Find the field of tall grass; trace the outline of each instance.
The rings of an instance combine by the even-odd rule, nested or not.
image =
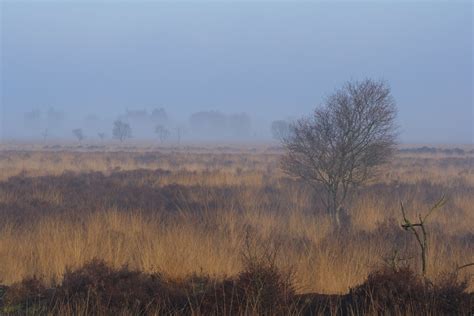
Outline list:
[[[447,203],[430,217],[427,226],[429,237],[427,277],[431,280],[440,280],[460,266],[474,261],[474,152],[471,147],[460,151],[401,150],[391,164],[380,169],[378,178],[357,191],[345,205],[350,212],[348,223],[340,230],[334,229],[319,199],[320,192],[283,174],[279,167],[280,148],[260,146],[156,148],[152,146],[57,146],[31,147],[25,146],[4,146],[0,152],[0,283],[10,286],[34,277],[48,287],[54,287],[61,283],[66,273],[99,259],[112,269],[126,268],[150,274],[158,273],[172,280],[185,280],[192,276],[205,276],[214,280],[223,280],[241,273],[246,267],[244,258],[250,253],[262,256],[271,256],[276,267],[290,273],[295,293],[343,294],[363,283],[372,271],[388,266],[407,267],[418,273],[420,269],[419,249],[413,236],[401,228],[400,201],[404,203],[409,217],[414,218],[426,212],[441,195],[446,195]],[[474,292],[474,283],[469,279],[473,272],[471,266],[459,271],[459,278],[468,280],[467,291]]]

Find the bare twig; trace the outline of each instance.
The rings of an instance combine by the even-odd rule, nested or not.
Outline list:
[[[427,264],[428,242],[428,234],[425,225],[426,221],[433,211],[445,205],[447,201],[444,194],[434,205],[427,213],[424,217],[420,214],[418,216],[418,223],[413,223],[407,218],[404,206],[402,202],[400,202],[400,205],[404,223],[400,226],[404,229],[412,232],[416,239],[421,251],[422,269],[422,275],[425,276],[427,271]],[[416,229],[417,227],[421,228],[421,233]]]

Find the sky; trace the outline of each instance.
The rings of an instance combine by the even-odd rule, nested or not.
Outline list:
[[[322,103],[325,97],[347,81],[367,78],[384,79],[390,86],[399,111],[400,141],[408,143],[474,143],[473,81],[473,5],[471,1],[339,1],[313,2],[291,1],[123,1],[0,1],[1,104],[0,131],[1,140],[33,136],[24,118],[25,113],[35,109],[43,111],[53,108],[65,114],[64,131],[79,127],[84,117],[92,115],[112,120],[126,111],[163,107],[175,122],[185,122],[193,112],[215,110],[228,114],[246,112],[251,116],[256,137],[269,137],[270,121],[278,119],[293,119],[309,114]]]

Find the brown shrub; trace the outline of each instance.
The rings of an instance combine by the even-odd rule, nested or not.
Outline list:
[[[460,280],[456,273],[449,273],[441,277],[433,286],[433,294],[434,298],[433,303],[433,309],[437,312],[443,315],[456,314],[461,315],[471,313],[471,316],[474,312],[474,293],[469,293],[467,291],[469,283],[467,278]]]
[[[243,271],[233,278],[229,278],[219,281],[206,276],[194,276],[178,281],[166,280],[158,274],[148,274],[126,268],[112,269],[103,262],[95,260],[76,270],[67,272],[62,283],[56,289],[47,289],[38,278],[27,279],[8,288],[0,306],[0,312],[5,311],[2,306],[12,306],[19,315],[33,310],[39,313],[113,315],[117,314],[150,315],[162,314],[227,315],[281,315],[298,314],[317,315],[321,314],[340,315],[366,314],[373,315],[389,314],[432,315],[470,315],[474,309],[474,293],[466,293],[467,282],[458,280],[457,275],[449,274],[434,283],[420,277],[408,268],[394,269],[385,268],[371,273],[365,282],[353,289],[347,295],[332,295],[312,294],[296,295],[289,275],[278,270],[275,266],[261,261],[248,264]]]
[[[399,269],[395,269],[385,268],[371,273],[364,283],[351,290],[351,293],[355,299],[355,302],[369,310],[379,311],[388,310],[398,310],[404,307],[408,303],[420,305],[424,303],[427,295],[424,281],[409,268],[405,267]]]
[[[14,305],[21,304],[30,305],[39,302],[48,298],[49,294],[46,288],[41,280],[36,277],[31,277],[33,278],[28,278],[7,288],[3,297],[3,304],[8,305]]]
[[[260,262],[248,266],[234,278],[227,278],[221,281],[217,281],[207,277],[194,276],[185,280],[181,285],[182,289],[185,289],[190,304],[189,310],[199,314],[206,315],[214,314],[219,315],[223,314],[240,315],[288,315],[291,310],[294,309],[293,303],[295,294],[289,274],[283,273],[274,266]]]
[[[102,261],[95,260],[74,271],[67,271],[63,281],[57,292],[57,297],[62,303],[73,304],[78,304],[86,302],[95,310],[111,311],[132,310],[137,313],[145,313],[150,309],[154,309],[158,308],[164,310],[176,304],[183,305],[184,299],[179,293],[171,291],[166,281],[159,274],[147,274],[137,271],[131,271],[126,267],[116,270],[109,267]]]
[[[433,315],[467,315],[474,311],[473,299],[474,293],[466,293],[467,281],[460,281],[453,275],[443,278],[440,282],[434,283],[416,274],[408,267],[404,267],[399,269],[384,268],[370,274],[365,282],[351,290],[348,296],[348,303],[346,303],[350,309],[365,313],[381,314],[384,313],[395,313],[424,315],[428,314]]]
[[[278,270],[275,266],[269,265],[251,265],[239,274],[236,280],[235,285],[239,292],[243,296],[241,304],[260,314],[284,314],[288,307],[295,293],[289,277]]]

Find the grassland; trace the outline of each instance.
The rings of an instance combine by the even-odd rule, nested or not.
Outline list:
[[[52,145],[48,146],[4,145],[0,153],[0,281],[8,287],[36,275],[46,287],[54,287],[61,283],[67,270],[79,269],[95,259],[103,260],[111,269],[119,269],[125,265],[130,269],[149,274],[160,274],[171,280],[185,280],[191,276],[203,276],[221,281],[245,271],[245,254],[271,255],[276,266],[283,271],[290,271],[292,287],[296,293],[343,294],[363,283],[371,272],[387,265],[394,253],[399,254],[398,266],[410,266],[413,271],[420,271],[419,252],[414,237],[401,228],[400,200],[405,203],[409,216],[413,218],[426,211],[444,193],[448,198],[447,204],[433,214],[429,221],[428,277],[434,281],[442,279],[457,267],[474,261],[474,151],[469,147],[458,150],[401,150],[391,164],[380,169],[378,178],[356,192],[347,205],[351,215],[350,222],[343,230],[335,231],[318,198],[321,193],[283,174],[279,168],[280,148],[265,146],[203,147],[159,148],[152,146],[102,146]],[[473,269],[465,268],[457,275],[461,279],[469,279]],[[469,282],[467,291],[474,292],[474,282]]]

